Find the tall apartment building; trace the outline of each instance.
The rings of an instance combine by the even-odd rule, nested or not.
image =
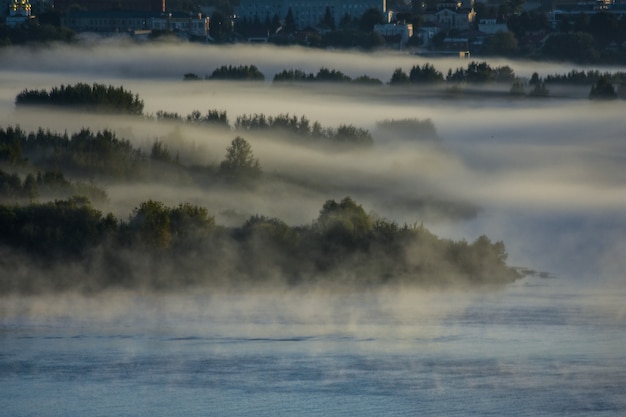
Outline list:
[[[336,26],[346,14],[353,18],[360,18],[366,10],[374,8],[382,13],[386,13],[386,0],[240,0],[240,4],[236,12],[238,18],[244,18],[251,21],[258,18],[262,23],[267,19],[271,20],[275,15],[283,22],[290,8],[292,12],[298,29],[302,29],[308,26],[317,26],[323,19],[327,8],[329,9],[334,19]]]
[[[100,11],[119,10],[134,11],[157,12],[165,12],[165,0],[54,0],[54,8],[61,13],[66,13],[71,6],[76,5],[79,9],[89,11]]]

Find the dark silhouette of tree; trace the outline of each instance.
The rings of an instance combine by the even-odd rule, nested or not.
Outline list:
[[[513,82],[515,79],[515,74],[511,67],[507,66],[504,66],[493,68],[486,62],[479,62],[473,61],[468,64],[467,68],[458,68],[453,72],[449,70],[446,80],[450,82],[484,83],[491,82]]]
[[[544,82],[541,82],[534,84],[534,88],[530,91],[529,96],[532,97],[537,97],[539,98],[544,97],[548,97],[549,95],[549,91],[546,87]]]
[[[335,30],[336,26],[335,21],[333,15],[329,6],[327,6],[325,10],[325,13],[322,19],[321,23],[324,27],[325,26],[331,30]]]
[[[371,77],[367,75],[361,75],[353,80],[354,84],[369,85],[383,85],[383,82],[379,79]]]
[[[227,65],[229,66],[223,65],[222,67],[216,68],[208,78],[212,80],[235,80],[258,81],[262,81],[266,78],[255,65],[241,65],[237,66]]]
[[[232,27],[230,19],[227,15],[222,12],[216,9],[212,14],[210,18],[211,23],[209,29],[209,35],[214,39],[218,41],[224,40],[232,31]]]
[[[174,161],[174,158],[171,153],[167,146],[158,140],[153,143],[150,154],[150,158],[156,161],[158,161],[170,163]]]
[[[185,288],[191,285],[229,285],[233,288],[243,288],[271,282],[287,285],[315,285],[318,289],[328,285],[331,290],[339,286],[358,291],[371,286],[394,285],[423,285],[443,287],[460,283],[466,285],[504,285],[523,275],[506,265],[507,254],[503,243],[482,236],[471,243],[439,238],[422,225],[404,226],[369,214],[349,196],[340,201],[328,200],[311,226],[290,226],[281,220],[260,215],[251,216],[241,227],[219,227],[205,209],[187,203],[170,208],[159,201],[149,200],[135,208],[127,221],[119,221],[111,214],[104,216],[82,197],[46,203],[15,206],[0,205],[0,244],[18,254],[33,268],[43,259],[45,269],[59,262],[75,271],[74,278],[47,273],[43,280],[35,274],[14,278],[4,261],[2,270],[10,273],[0,276],[0,289],[3,293],[16,292],[30,293],[43,287],[58,290],[102,289],[113,286],[167,289]],[[228,256],[224,257],[222,248],[227,248]],[[216,275],[222,277],[220,281],[213,280]]]
[[[351,78],[340,71],[334,70],[330,70],[326,68],[322,67],[318,72],[315,78],[316,81],[329,82],[344,82],[351,81]]]
[[[359,20],[359,24],[358,26],[361,31],[365,32],[369,32],[373,31],[375,24],[384,24],[384,17],[381,11],[377,9],[372,8],[365,11]]]
[[[185,75],[184,73],[183,80],[186,81],[197,81],[202,79],[196,74],[194,73],[186,73]]]
[[[544,31],[547,32],[551,31],[551,25],[545,13],[532,11],[526,13],[526,11],[519,14],[513,14],[508,17],[507,21],[507,25],[510,31],[514,33],[516,38],[520,40],[530,32]]]
[[[619,22],[616,14],[605,11],[601,11],[590,15],[588,27],[588,31],[596,40],[601,46],[606,46],[612,42],[617,42],[619,37]]]
[[[340,20],[339,27],[340,28],[345,29],[351,27],[353,24],[353,19],[351,15],[347,13],[345,13]]]
[[[220,173],[228,178],[235,179],[255,179],[260,177],[262,172],[258,158],[254,156],[251,145],[247,141],[238,135],[226,150],[226,154],[225,158],[220,165]]]
[[[545,57],[558,60],[585,63],[596,62],[599,58],[599,53],[596,47],[595,39],[591,34],[582,32],[574,32],[572,33],[556,33],[552,34],[547,38],[541,51]]]
[[[106,86],[95,82],[92,86],[84,83],[78,83],[73,85],[54,87],[50,91],[42,90],[24,90],[16,96],[16,105],[60,106],[84,110],[92,112],[115,113],[119,114],[142,115],[144,106],[143,100],[121,87]]]
[[[515,56],[519,51],[518,41],[515,35],[511,32],[504,32],[500,31],[487,38],[482,52],[487,55],[504,56]]]
[[[412,67],[409,73],[409,79],[411,83],[434,83],[443,82],[444,78],[442,73],[436,70],[432,64],[426,63],[420,69],[420,65],[416,65]]]
[[[400,68],[396,68],[398,69],[395,69],[389,82],[390,85],[405,85],[410,83],[410,81],[409,76]]]
[[[311,81],[315,80],[315,75],[311,74],[308,74],[303,71],[299,69],[294,69],[286,70],[286,69],[274,75],[273,82],[294,82]]]
[[[283,28],[284,32],[288,34],[294,33],[297,29],[296,23],[295,20],[292,9],[290,8],[289,8],[285,18],[285,20]]]
[[[514,81],[509,91],[511,95],[516,96],[524,96],[525,94],[525,90],[524,83],[520,80],[519,79]]]
[[[531,79],[529,81],[529,85],[533,85],[533,86],[541,83],[542,81],[537,72],[535,72],[531,75]]]
[[[613,85],[606,77],[601,77],[597,82],[592,85],[591,90],[589,94],[589,98],[593,100],[612,100],[617,98],[617,94]]]
[[[149,247],[166,249],[170,246],[171,238],[169,209],[162,203],[154,200],[150,200],[143,203],[133,211],[129,224],[131,230],[135,230],[140,241]]]

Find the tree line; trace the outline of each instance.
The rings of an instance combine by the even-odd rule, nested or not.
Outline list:
[[[232,130],[236,133],[271,131],[278,134],[289,134],[291,138],[297,139],[297,143],[312,145],[329,145],[352,148],[361,148],[373,145],[373,138],[367,129],[359,128],[353,125],[341,124],[336,128],[322,126],[318,121],[312,122],[305,115],[300,116],[284,113],[273,116],[260,113],[239,115],[231,126],[226,111],[212,109],[203,115],[199,110],[195,110],[186,116],[182,116],[176,112],[157,111],[153,117],[158,121],[176,121],[199,125],[205,125]]]
[[[83,82],[72,85],[53,87],[49,90],[43,89],[37,90],[25,89],[16,96],[15,102],[17,106],[57,106],[102,113],[109,113],[135,115],[143,115],[144,102],[139,97],[126,90],[122,86],[118,87],[96,83],[90,85]]]
[[[17,204],[25,202],[34,202],[40,199],[59,198],[69,198],[77,195],[84,196],[95,202],[99,203],[108,202],[108,197],[106,191],[92,183],[81,181],[72,181],[66,178],[62,172],[58,171],[50,171],[31,173],[30,171],[23,179],[18,173],[11,173],[0,169],[0,203],[4,204],[13,203]]]
[[[0,48],[15,45],[23,45],[37,43],[45,44],[55,42],[61,42],[70,43],[76,41],[76,33],[71,29],[57,25],[47,24],[38,25],[34,24],[25,26],[9,27],[0,22]]]
[[[550,74],[543,78],[534,72],[530,80],[525,81],[517,77],[513,69],[508,65],[492,67],[486,62],[470,61],[466,67],[450,68],[445,75],[431,64],[415,65],[410,68],[408,72],[401,68],[396,68],[392,74],[387,84],[393,86],[450,84],[454,86],[462,84],[511,83],[511,95],[526,95],[524,87],[528,84],[531,88],[528,95],[532,97],[549,97],[549,89],[545,86],[551,84],[586,85],[593,87],[588,96],[593,99],[606,98],[626,97],[626,73],[619,71],[611,73],[607,71],[603,72],[596,70],[580,71],[575,69],[565,74]],[[322,68],[316,73],[308,73],[300,69],[285,69],[275,74],[273,84],[321,82],[380,86],[384,84],[380,79],[362,75],[354,79],[339,70]],[[242,77],[240,73],[248,71],[249,66],[233,67],[220,67],[220,79],[238,80],[243,79],[254,79]],[[192,73],[184,74],[184,80],[201,80],[199,76]],[[265,77],[256,67],[252,66],[259,74],[256,79],[264,81]],[[613,93],[607,92],[606,83],[613,85]],[[218,79],[212,76],[208,76],[204,79]],[[604,91],[604,94],[598,94],[597,91]],[[598,81],[602,85],[597,87]]]
[[[0,199],[33,199],[52,195],[54,190],[57,196],[66,196],[73,190],[96,201],[106,201],[106,193],[100,188],[93,184],[93,180],[119,181],[156,181],[183,184],[197,183],[203,185],[237,184],[249,186],[262,177],[262,168],[249,143],[239,134],[252,131],[271,131],[278,137],[296,138],[300,143],[319,144],[332,144],[334,149],[372,147],[373,139],[369,131],[350,125],[340,125],[337,129],[320,126],[319,122],[312,123],[305,117],[285,114],[274,116],[256,114],[239,116],[233,129],[236,136],[225,150],[224,158],[218,165],[198,166],[180,156],[180,149],[172,149],[160,139],[153,139],[151,146],[134,147],[129,140],[120,138],[111,130],[93,131],[85,127],[73,134],[56,132],[41,128],[36,131],[26,132],[18,126],[0,127],[0,166],[12,167],[3,178],[0,190]],[[380,121],[376,128],[378,134],[399,141],[438,141],[439,137],[431,120],[400,119]],[[218,115],[214,122],[221,126],[228,126],[226,112],[208,111],[207,115]],[[195,111],[187,119],[191,123],[209,123]],[[72,178],[89,179],[89,183],[66,180],[66,175]],[[14,171],[22,172],[22,179]]]
[[[179,156],[160,140],[154,140],[149,151],[134,147],[127,139],[119,139],[116,134],[109,130],[93,132],[89,129],[84,128],[74,134],[58,133],[42,129],[28,133],[18,127],[0,128],[0,163],[18,168],[22,171],[34,171],[25,176],[24,183],[19,182],[15,174],[9,174],[6,191],[1,197],[34,197],[25,191],[18,191],[28,184],[32,184],[35,175],[41,175],[43,180],[33,183],[49,189],[50,183],[45,179],[52,175],[59,176],[56,185],[63,184],[67,190],[83,190],[82,195],[97,197],[102,194],[96,186],[87,186],[83,183],[69,183],[60,172],[64,172],[72,177],[121,181],[145,181],[154,180],[179,183],[188,183],[194,181],[204,184],[209,183],[249,183],[259,178],[262,172],[259,161],[254,155],[250,144],[238,135],[226,149],[225,156],[219,167],[208,166],[201,169],[181,162]]]
[[[141,116],[158,120],[171,120],[210,124],[214,126],[230,127],[226,112],[211,109],[204,115],[196,109],[184,118],[175,112],[157,111],[154,116],[143,115],[144,104],[138,95],[126,90],[122,87],[107,86],[96,83],[92,85],[78,83],[73,85],[54,87],[49,90],[33,90],[25,89],[16,96],[16,106],[57,106],[99,113],[112,113]],[[341,125],[336,129],[321,126],[319,122],[312,123],[304,116],[299,118],[285,114],[274,116],[267,116],[261,114],[239,116],[233,128],[237,130],[249,131],[256,130],[284,130],[312,140],[316,143],[327,144],[340,144],[344,146],[358,146],[371,145],[373,141],[368,131],[351,125]],[[119,160],[120,164],[135,164],[139,155],[128,155],[129,144],[114,137],[106,137],[112,132],[104,131],[99,133],[93,138],[88,137],[84,140],[68,141],[64,138],[67,143],[78,144],[89,147],[100,147],[105,158],[112,152],[122,152],[122,158],[112,157]],[[48,133],[41,131],[36,134],[36,143],[47,143],[51,138],[42,138]],[[88,136],[92,133],[87,128],[81,134]],[[77,151],[69,147],[69,151]]]
[[[422,225],[400,225],[368,213],[348,196],[340,201],[329,200],[323,205],[317,218],[310,225],[290,226],[279,219],[255,214],[239,227],[219,226],[205,208],[185,203],[171,208],[158,201],[149,200],[137,206],[126,220],[95,210],[87,198],[76,197],[52,202],[23,205],[0,205],[0,249],[5,255],[0,265],[0,293],[28,293],[49,290],[73,290],[96,291],[108,288],[176,289],[203,286],[215,288],[243,289],[277,284],[291,287],[312,286],[359,289],[398,285],[445,287],[455,285],[478,286],[507,284],[521,277],[521,273],[506,264],[507,253],[503,244],[482,236],[472,242],[439,238]],[[26,261],[32,266],[29,274],[21,275],[10,269]],[[73,273],[53,273],[63,265]],[[33,271],[37,266],[49,272],[39,275]]]
[[[507,65],[493,67],[485,61],[469,61],[466,67],[449,68],[445,75],[432,64],[427,62],[422,65],[413,65],[407,72],[402,68],[396,68],[387,83],[391,85],[412,84],[433,84],[445,82],[456,83],[509,83],[518,78],[513,69]],[[300,69],[285,69],[275,74],[272,81],[276,83],[289,82],[314,82],[365,83],[380,85],[384,84],[381,80],[365,75],[353,78],[339,70],[322,67],[315,73],[308,73]],[[613,72],[594,70],[582,71],[574,69],[566,74],[548,74],[544,80],[547,84],[563,84],[590,85],[596,82],[599,78],[604,77],[616,84],[626,82],[626,73],[622,71]],[[242,76],[241,74],[251,71],[259,74],[256,79],[263,80],[267,77],[254,65],[242,65],[240,66],[223,66],[215,70],[213,74],[203,78],[207,80],[216,79],[225,79],[234,80],[255,78],[252,76]],[[203,79],[192,72],[184,75],[183,80],[198,80]],[[218,78],[214,76],[216,70],[221,74]]]

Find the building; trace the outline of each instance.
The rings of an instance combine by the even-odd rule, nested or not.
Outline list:
[[[453,29],[459,31],[463,31],[472,29],[476,16],[474,9],[470,6],[465,6],[460,2],[443,2],[438,4],[436,8],[423,12],[423,21],[425,26],[435,25],[442,30],[449,30]]]
[[[408,41],[413,35],[413,28],[412,24],[401,23],[395,22],[396,23],[376,24],[374,27],[374,31],[378,33],[385,38],[386,43],[401,48],[405,46]]]
[[[240,0],[240,4],[236,11],[236,17],[250,21],[270,21],[276,16],[283,22],[291,8],[297,29],[318,26],[323,19],[328,8],[337,27],[346,14],[354,19],[359,18],[369,9],[375,9],[384,14],[386,10],[386,0],[262,0]]]
[[[35,17],[31,15],[31,6],[28,0],[12,0],[9,4],[9,13],[7,17],[5,22],[8,27],[15,27],[23,25],[27,23]]]
[[[501,32],[507,32],[509,31],[508,27],[506,23],[495,18],[491,18],[487,19],[480,19],[478,25],[478,30],[483,33],[492,35]]]
[[[207,38],[209,29],[209,18],[201,15],[195,15],[182,12],[164,13],[160,12],[115,10],[101,11],[78,11],[70,10],[63,18],[62,24],[78,32],[91,32],[107,34],[114,33],[131,33],[147,31],[170,31],[185,35],[202,38]]]
[[[54,0],[54,6],[55,10],[61,13],[66,13],[72,8],[83,11],[107,11],[116,10],[133,11],[156,12],[165,12],[165,0]]]

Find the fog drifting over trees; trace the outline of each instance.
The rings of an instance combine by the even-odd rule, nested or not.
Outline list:
[[[440,236],[473,240],[483,234],[506,244],[510,264],[531,267],[561,276],[575,277],[593,286],[601,277],[613,285],[625,285],[614,277],[626,268],[622,255],[625,251],[626,163],[624,102],[598,103],[587,100],[589,88],[551,87],[549,100],[515,100],[509,97],[438,97],[426,94],[427,87],[392,89],[388,86],[305,86],[290,88],[272,86],[270,82],[182,81],[183,73],[209,74],[223,65],[256,65],[268,80],[284,69],[300,69],[314,74],[322,67],[336,69],[354,78],[365,75],[387,82],[396,67],[408,72],[413,65],[430,63],[444,74],[468,63],[454,59],[433,60],[398,54],[368,54],[250,46],[210,47],[199,45],[119,45],[114,40],[88,46],[36,49],[4,48],[0,53],[0,127],[17,125],[31,132],[41,128],[72,134],[88,126],[94,131],[108,129],[148,152],[157,139],[188,165],[218,166],[232,140],[239,135],[250,143],[266,177],[276,175],[289,181],[263,183],[253,190],[246,188],[209,189],[194,183],[183,186],[166,181],[134,183],[104,183],[109,202],[97,208],[124,217],[142,202],[155,198],[172,207],[185,202],[204,206],[221,223],[240,224],[254,214],[280,218],[289,225],[308,224],[319,215],[320,206],[329,199],[339,200],[348,195],[379,216],[404,224],[423,223]],[[25,89],[44,89],[78,82],[112,84],[136,93],[144,102],[144,113],[176,112],[182,115],[214,109],[225,112],[232,123],[240,116],[257,114],[305,116],[330,128],[351,125],[370,131],[374,144],[368,151],[334,152],[300,146],[269,132],[240,133],[219,127],[198,126],[174,121],[160,121],[13,107],[16,95]],[[385,134],[380,122],[406,119],[431,120],[439,140]],[[488,61],[492,66],[511,65],[518,77],[529,79],[534,71],[541,76],[568,72],[575,67],[541,63],[510,62],[498,59]],[[445,212],[448,207],[469,207],[473,210]]]

